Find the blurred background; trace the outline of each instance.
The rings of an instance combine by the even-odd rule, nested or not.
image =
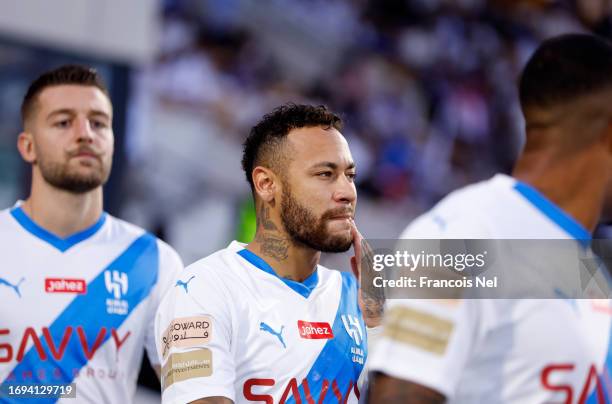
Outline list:
[[[0,0],[0,207],[9,207],[29,192],[29,168],[22,163],[15,146],[20,127],[19,107],[28,84],[44,70],[74,62],[92,65],[101,72],[110,89],[115,112],[116,151],[112,175],[105,192],[106,211],[147,228],[174,246],[187,264],[227,245],[234,238],[249,242],[255,226],[250,192],[240,165],[242,143],[249,130],[264,113],[287,101],[325,104],[343,116],[347,138],[357,165],[359,201],[356,220],[365,237],[394,239],[413,218],[455,188],[490,177],[497,172],[509,172],[522,144],[523,124],[517,100],[516,84],[519,72],[535,48],[544,38],[567,32],[592,32],[610,38],[612,34],[612,0],[131,0],[123,3],[110,0]],[[347,254],[325,257],[325,265],[347,270],[349,265]],[[156,388],[154,376],[146,366],[140,379],[143,384]],[[155,399],[156,392],[140,388],[137,403]]]

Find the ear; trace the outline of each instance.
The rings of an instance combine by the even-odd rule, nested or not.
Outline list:
[[[29,132],[23,131],[18,136],[17,143],[17,147],[19,152],[24,160],[29,163],[35,164],[37,159],[36,153],[34,145],[34,139],[33,135]]]
[[[278,187],[278,180],[276,176],[269,168],[258,166],[253,169],[252,176],[255,192],[262,201],[269,203],[274,201]]]

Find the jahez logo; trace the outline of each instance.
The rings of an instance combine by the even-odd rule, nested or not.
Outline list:
[[[67,293],[86,294],[87,287],[85,281],[81,279],[50,278],[45,278],[45,291],[48,293]]]
[[[330,324],[326,322],[310,322],[299,320],[298,325],[299,332],[301,337],[305,339],[330,339],[334,338],[334,336]]]
[[[71,338],[77,338],[83,353],[87,360],[91,360],[108,335],[109,330],[105,327],[101,327],[92,342],[82,326],[69,326],[64,329],[63,335],[54,339],[48,327],[42,327],[42,336],[39,337],[34,328],[30,327],[26,328],[20,342],[19,346],[13,346],[8,343],[0,343],[0,363],[5,363],[13,360],[15,349],[18,350],[15,358],[20,363],[29,348],[34,347],[41,361],[46,361],[51,355],[54,360],[58,361],[63,359],[66,349]],[[132,332],[129,331],[121,337],[115,328],[111,328],[110,333],[118,354],[119,350],[129,337]],[[10,329],[0,329],[0,338],[4,335],[10,335]],[[43,348],[43,340],[46,344],[47,350]],[[27,343],[31,340],[31,344]]]

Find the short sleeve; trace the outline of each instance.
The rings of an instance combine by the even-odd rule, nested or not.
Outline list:
[[[171,289],[163,299],[156,316],[155,329],[157,351],[162,367],[162,403],[184,403],[211,396],[223,396],[235,401],[234,382],[236,377],[234,351],[232,347],[233,323],[231,311],[228,303],[231,301],[220,279],[209,269],[196,263],[182,272]]]
[[[370,359],[370,370],[384,373],[392,377],[407,380],[426,386],[443,394],[449,401],[454,396],[469,359],[478,343],[481,306],[476,300],[448,299],[395,299],[387,301],[382,333],[378,338]],[[487,228],[474,217],[446,217],[433,211],[414,221],[401,235],[401,239],[431,239],[482,238],[488,236]]]
[[[389,303],[383,326],[383,330],[372,356],[369,370],[381,372],[393,377],[410,381],[426,386],[443,394],[450,400],[453,396],[456,388],[476,341],[477,307],[469,300],[394,300]]]

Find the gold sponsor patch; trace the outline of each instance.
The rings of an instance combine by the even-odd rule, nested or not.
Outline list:
[[[199,346],[203,344],[207,344],[210,340],[212,332],[212,320],[210,316],[204,316],[186,317],[174,319],[167,328],[163,334],[162,338],[163,358],[165,359],[169,353],[171,347],[176,347],[185,348]]]
[[[421,349],[439,355],[443,355],[448,344],[454,325],[451,321],[438,317],[434,315],[406,307],[394,307],[385,314],[385,323],[383,335],[389,338]]]
[[[174,383],[194,378],[211,376],[213,371],[212,364],[212,353],[210,349],[206,348],[202,348],[193,351],[182,353],[173,353],[168,358],[162,369],[162,385],[164,390]]]

